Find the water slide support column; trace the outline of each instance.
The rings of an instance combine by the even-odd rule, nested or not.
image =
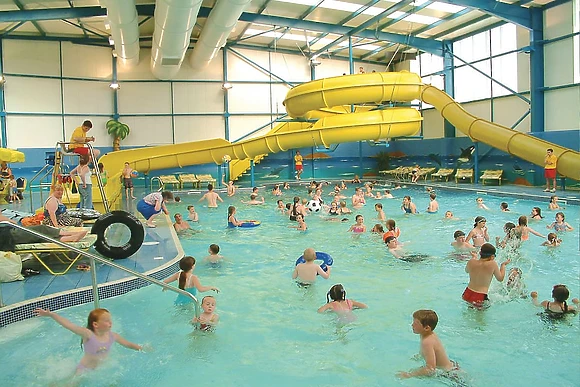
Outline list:
[[[352,36],[349,36],[348,42],[349,64],[349,70],[351,75],[354,74],[353,48],[352,41]],[[359,151],[359,170],[361,171],[361,175],[360,178],[362,179],[364,173],[363,162],[362,145],[362,141],[359,141],[358,145]],[[354,105],[351,104],[351,112],[355,111]]]
[[[223,102],[224,104],[224,136],[227,141],[230,141],[230,131],[229,120],[230,116],[229,109],[229,92],[227,88],[224,88],[223,92],[224,92]],[[228,81],[228,49],[224,46],[222,49],[222,64],[223,84],[225,85]],[[222,187],[222,183],[221,164],[218,169],[218,176],[220,177],[220,181],[217,183],[218,187]],[[230,164],[227,164],[226,168],[226,181],[229,181],[230,169]],[[251,164],[252,171],[253,173],[253,161]]]
[[[253,188],[255,185],[254,168],[254,159],[250,160],[250,184]]]
[[[1,147],[7,148],[7,137],[6,139],[7,134],[6,121],[5,102],[4,85],[0,85],[1,90],[0,91],[0,120],[1,142]],[[3,71],[3,50],[2,48],[3,44],[3,40],[0,40],[0,76]],[[0,295],[0,307],[2,303]]]
[[[443,61],[444,68],[443,72],[444,78],[444,91],[450,96],[454,99],[454,68],[453,47],[453,43],[447,41],[443,43],[444,48]],[[451,138],[456,137],[456,132],[455,128],[448,120],[444,119],[444,138]]]
[[[474,153],[474,182],[476,185],[479,181],[479,142],[476,141],[474,144],[475,148]]]
[[[530,8],[532,25],[532,29],[530,32],[530,44],[531,48],[530,57],[530,76],[531,122],[531,132],[544,132],[545,109],[544,92],[543,93],[544,81],[544,48],[542,43],[543,37],[543,11],[540,9]]]
[[[119,117],[118,106],[118,88],[114,89],[113,90],[113,119],[118,121],[120,116]],[[116,56],[112,56],[112,83],[118,83],[117,78],[117,58]]]

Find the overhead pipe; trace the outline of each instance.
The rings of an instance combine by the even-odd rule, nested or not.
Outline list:
[[[199,39],[195,45],[190,60],[191,65],[193,69],[198,70],[202,69],[207,66],[216,55],[220,48],[224,46],[228,37],[235,26],[242,13],[251,2],[251,0],[218,0],[211,12],[204,26]]]
[[[125,0],[121,1],[113,0],[100,0],[100,4],[107,9],[107,17],[110,27],[110,31],[114,44],[118,59],[126,66],[133,66],[139,63],[139,37],[138,14],[136,9],[135,0]]]
[[[159,79],[171,79],[175,77],[179,70],[189,45],[192,32],[195,25],[198,13],[203,0],[157,0],[154,14],[155,26],[153,37],[151,55],[151,70],[154,76]]]

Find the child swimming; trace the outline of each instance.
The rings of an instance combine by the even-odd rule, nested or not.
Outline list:
[[[364,219],[363,216],[359,214],[360,215],[356,215],[355,219],[356,223],[351,226],[348,230],[348,232],[351,232],[357,234],[366,232],[366,227],[363,223]]]
[[[202,292],[206,292],[211,290],[219,293],[219,289],[217,287],[207,286],[203,286],[197,276],[192,274],[195,268],[196,259],[190,256],[184,256],[179,263],[180,271],[167,278],[163,282],[167,284],[178,280],[178,288],[184,290],[196,296],[197,291]],[[175,302],[177,305],[186,304],[194,301],[189,297],[179,294]]]
[[[212,264],[216,264],[225,259],[222,255],[219,255],[220,248],[219,245],[215,244],[211,244],[208,249],[208,253],[211,255],[206,256],[203,260],[204,262],[208,262]]]
[[[327,303],[318,309],[318,313],[322,313],[328,310],[330,310],[336,313],[341,317],[351,316],[353,308],[364,309],[369,308],[366,304],[349,299],[346,298],[346,292],[344,288],[341,284],[337,284],[332,286],[328,293],[326,297]]]
[[[86,328],[76,325],[67,319],[47,309],[37,308],[34,312],[39,316],[46,317],[50,317],[65,328],[82,337],[82,346],[84,350],[84,355],[77,367],[76,373],[79,374],[85,371],[97,368],[102,361],[108,356],[111,346],[116,342],[127,348],[140,351],[144,348],[142,346],[128,341],[116,333],[111,332],[112,322],[111,315],[107,309],[100,308],[92,310],[89,314]]]
[[[201,303],[202,312],[199,317],[194,317],[191,322],[195,324],[199,323],[199,330],[208,332],[213,331],[215,327],[219,321],[219,315],[216,313],[214,313],[216,306],[216,301],[215,297],[211,296],[204,296]]]
[[[570,313],[576,313],[579,302],[578,297],[571,300],[577,306],[569,306],[566,301],[569,297],[569,291],[566,285],[560,285],[554,285],[552,292],[553,302],[545,300],[540,303],[538,300],[538,294],[535,290],[530,294],[533,304],[536,306],[545,308],[545,312],[549,317],[558,318]]]
[[[326,266],[328,271],[324,271],[319,265],[315,264],[316,256],[316,251],[312,248],[306,248],[303,254],[304,263],[300,263],[296,265],[291,278],[297,280],[299,284],[305,285],[309,285],[315,282],[318,274],[325,279],[329,279],[331,272],[331,266]]]
[[[563,212],[557,212],[555,216],[555,221],[551,224],[546,227],[549,229],[553,229],[558,232],[563,231],[573,231],[574,229],[573,227],[568,224],[565,220],[565,216]]]
[[[188,214],[188,220],[195,222],[198,222],[199,220],[198,214],[196,211],[194,206],[193,205],[189,205],[187,206]]]
[[[547,236],[547,241],[545,241],[540,245],[543,246],[553,247],[557,247],[561,244],[562,240],[557,237],[557,234],[553,233],[549,233]]]

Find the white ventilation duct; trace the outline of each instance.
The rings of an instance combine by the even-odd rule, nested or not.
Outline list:
[[[234,28],[240,16],[245,9],[251,2],[251,0],[218,0],[207,20],[201,33],[200,38],[196,44],[190,59],[192,68],[199,69],[206,67],[215,56],[219,50],[226,42],[229,35]]]
[[[154,17],[155,21],[155,28],[153,38],[151,56],[151,70],[154,76],[160,79],[170,79],[176,76],[183,61],[186,52],[189,46],[191,34],[195,24],[202,0],[157,0],[156,4]]]
[[[117,57],[125,66],[132,66],[138,64],[139,60],[139,35],[138,16],[135,4],[135,0],[125,0],[121,1],[115,0],[100,0],[100,5],[107,8],[107,17],[110,28],[111,35],[114,42]]]

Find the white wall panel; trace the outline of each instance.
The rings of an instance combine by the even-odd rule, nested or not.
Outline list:
[[[61,117],[48,116],[12,116],[8,115],[6,119],[7,141],[8,148],[35,148],[46,147],[50,148],[54,147],[57,141],[63,141],[63,136],[62,121]]]
[[[150,113],[171,114],[171,104],[170,83],[166,82],[127,82],[121,84],[118,101],[119,114],[143,114]]]
[[[572,33],[573,25],[573,2],[571,1],[559,6],[549,9],[544,12],[544,24],[543,39],[551,39]]]
[[[63,80],[64,92],[64,107],[65,113],[78,113],[90,115],[91,113],[96,114],[113,114],[113,97],[114,93],[107,82],[91,81]]]
[[[439,111],[435,109],[423,110],[423,135],[425,139],[441,138],[444,137],[444,121]],[[458,133],[457,135],[458,137],[462,134]]]
[[[530,91],[530,55],[522,52],[517,54],[517,70],[518,86],[517,91],[521,92]],[[516,30],[517,47],[519,48],[531,45],[530,44],[529,31],[523,28],[518,27]]]
[[[230,134],[230,140],[235,141],[246,134],[255,130],[264,125],[272,120],[269,116],[235,116],[230,118],[229,122]],[[268,127],[264,129],[262,134],[266,134],[271,129],[269,125]]]
[[[32,78],[20,77],[6,76],[6,84],[3,86],[5,94],[7,112],[23,112],[46,113],[61,113],[62,109],[61,104],[61,100],[60,79],[54,79]]]
[[[117,78],[120,83],[124,80],[152,80],[156,79],[150,71],[151,49],[141,48],[140,51],[140,60],[138,64],[134,66],[126,66],[119,62],[117,66]]]
[[[526,102],[515,96],[509,96],[494,100],[494,122],[505,126],[510,127],[518,121],[528,110],[529,106]],[[515,130],[526,133],[530,131],[530,114],[515,128]]]
[[[190,57],[192,53],[191,48],[187,53],[180,69],[175,79],[184,80],[222,80],[223,56],[222,49],[210,63],[209,65],[199,70],[193,70],[190,65]]]
[[[81,126],[84,120],[89,120],[92,122],[93,126],[88,133],[88,136],[92,136],[95,137],[95,141],[90,144],[97,147],[107,146],[111,148],[113,139],[107,132],[105,124],[111,117],[97,117],[89,115],[84,117],[65,117],[65,141],[70,141],[72,133],[77,127]]]
[[[257,112],[261,113],[264,112],[270,112],[270,86],[267,84],[234,84],[234,87],[228,91],[230,97],[229,102],[229,108],[230,112],[244,113]]]
[[[290,89],[290,87],[284,84],[273,84],[272,87],[272,110],[274,114],[285,114],[286,112],[285,105],[284,107],[283,102],[287,94]]]
[[[223,103],[225,91],[221,87],[221,83],[181,83],[177,82],[173,84],[174,100],[174,113],[224,113],[224,105]]]
[[[235,80],[254,81],[269,81],[269,75],[266,73],[245,61],[230,51],[228,54],[228,80],[235,81]],[[268,52],[243,50],[236,50],[238,52],[267,70],[269,67]]]
[[[490,120],[491,110],[489,100],[478,101],[460,104],[464,109],[470,113],[478,117],[483,119]]]
[[[572,83],[574,82],[574,61],[573,38],[563,40],[544,45],[544,53],[545,63],[544,70],[545,74],[544,79],[546,87],[562,85]]]
[[[78,45],[68,42],[62,42],[63,69],[63,77],[93,78],[110,80],[112,77],[112,49],[108,47],[99,47]]]
[[[580,100],[580,86],[545,92],[545,131],[566,130],[576,130],[580,129]]]
[[[297,55],[276,53],[272,53],[271,56],[272,68],[272,72],[289,82],[294,81],[306,81],[310,80],[310,72],[309,61],[303,56],[299,54]]]
[[[4,72],[9,73],[26,74],[56,76],[60,76],[60,54],[58,42],[48,42],[17,40],[6,39],[2,40],[3,48],[3,60]]]
[[[172,125],[170,116],[140,117],[124,117],[120,116],[120,121],[128,125],[131,131],[129,135],[121,144],[128,146],[139,146],[152,145],[169,144],[173,143]]]
[[[315,67],[315,73],[316,79],[320,79],[325,78],[339,76],[350,73],[349,63],[346,61],[327,59],[323,57],[319,57],[321,64]],[[358,73],[358,67],[355,67],[355,73]]]
[[[224,118],[221,116],[198,116],[192,117],[180,116],[175,118],[175,142],[179,143],[204,140],[225,137],[224,130]]]

